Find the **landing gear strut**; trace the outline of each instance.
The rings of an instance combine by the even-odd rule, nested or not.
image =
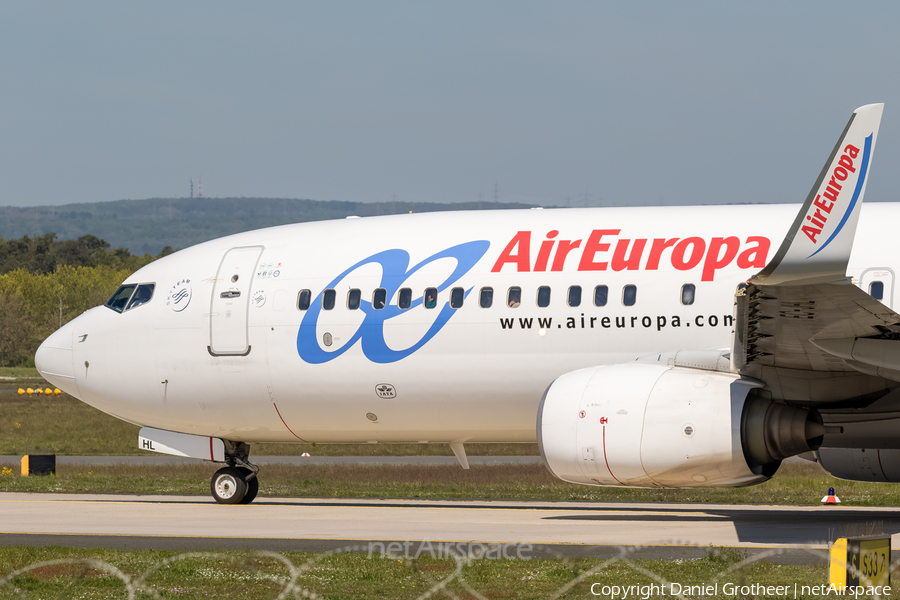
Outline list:
[[[257,475],[259,468],[248,462],[249,454],[249,447],[246,443],[225,441],[226,446],[225,457],[229,466],[219,470],[213,475],[210,486],[213,498],[220,504],[248,504],[256,498],[259,487],[259,482]]]

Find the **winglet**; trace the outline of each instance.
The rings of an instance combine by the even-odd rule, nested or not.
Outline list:
[[[849,259],[884,104],[871,104],[859,108],[854,112],[777,253],[764,269],[749,281],[755,284],[805,284],[844,281]]]

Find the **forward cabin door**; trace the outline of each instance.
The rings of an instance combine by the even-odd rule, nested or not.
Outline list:
[[[263,250],[262,246],[231,248],[224,256],[218,270],[212,294],[210,316],[210,336],[209,353],[214,356],[229,355],[246,356],[250,351],[248,332],[248,322],[251,287],[258,262]]]

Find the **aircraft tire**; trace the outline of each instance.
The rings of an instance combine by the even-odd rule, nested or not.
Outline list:
[[[258,476],[253,476],[254,477],[245,480],[247,491],[244,497],[241,499],[240,504],[250,504],[257,496],[259,488],[259,481]],[[253,474],[251,470],[244,468],[238,468],[244,473],[245,477]]]
[[[213,475],[210,486],[212,495],[216,502],[222,504],[238,504],[246,497],[248,490],[248,485],[241,470],[233,467],[226,467],[219,470]]]

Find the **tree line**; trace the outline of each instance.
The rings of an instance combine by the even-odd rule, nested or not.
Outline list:
[[[224,236],[253,229],[293,223],[345,218],[350,215],[367,216],[458,210],[529,208],[531,204],[486,202],[436,203],[395,201],[381,202],[323,201],[280,198],[157,198],[140,200],[126,200],[37,207],[0,207],[0,236],[12,238],[25,234],[42,235],[47,232],[56,232],[59,238],[73,240],[89,232],[110,242],[114,247],[126,247],[137,254],[160,252],[167,244],[181,248]]]
[[[0,236],[0,366],[33,366],[35,352],[40,343],[63,323],[67,322],[90,308],[103,304],[124,280],[135,271],[156,259],[173,252],[172,248],[166,246],[160,254],[137,256],[122,248],[111,249],[109,243],[92,235],[85,235],[73,240],[57,240],[55,232],[39,236],[5,239]]]

